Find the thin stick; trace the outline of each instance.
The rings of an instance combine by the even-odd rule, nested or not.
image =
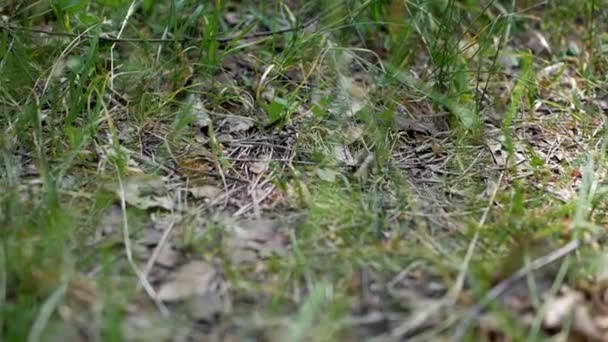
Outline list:
[[[189,42],[194,43],[200,43],[206,39],[203,37],[166,38],[128,38],[112,37],[104,33],[100,33],[98,40],[113,43],[153,43],[162,44],[178,42],[183,43]],[[216,41],[221,44],[223,44],[235,41],[268,37],[293,32],[304,29],[311,26],[319,20],[319,17],[316,17],[297,27],[288,28],[274,31],[264,31],[246,35],[241,37],[237,35],[226,37],[217,38]],[[0,25],[0,30],[15,31],[22,31],[58,37],[70,38],[74,39],[79,38],[88,40],[93,39],[93,35],[82,35],[65,32],[57,32],[40,29],[30,28],[22,26],[21,25]]]

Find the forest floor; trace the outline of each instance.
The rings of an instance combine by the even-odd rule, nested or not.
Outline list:
[[[608,3],[603,0],[576,5],[566,2],[365,1],[361,0],[240,2],[206,1],[79,1],[23,2],[8,0],[0,12],[0,341],[276,341],[523,340],[558,339],[608,340],[608,260],[604,244],[608,192],[605,115],[608,110]]]

